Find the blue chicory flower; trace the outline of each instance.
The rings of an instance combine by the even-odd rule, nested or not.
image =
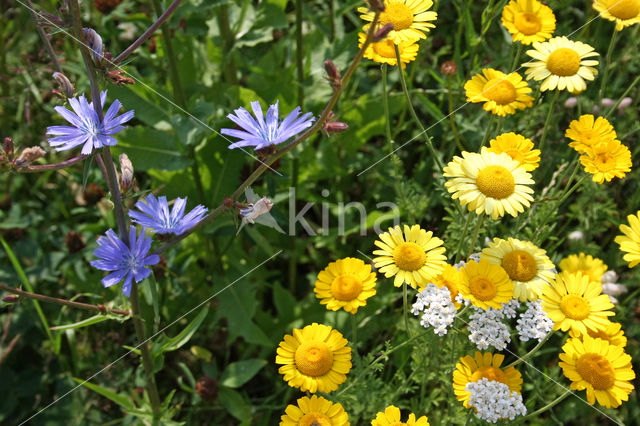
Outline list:
[[[133,222],[161,234],[175,233],[177,236],[182,234],[202,220],[208,209],[201,205],[197,206],[187,214],[184,214],[187,198],[177,198],[170,213],[167,200],[165,196],[161,196],[157,199],[153,194],[149,194],[144,200],[139,200],[134,207],[141,211],[129,210],[129,215]]]
[[[129,297],[132,289],[132,279],[138,282],[148,277],[152,271],[146,266],[158,264],[160,257],[155,254],[148,255],[152,241],[151,237],[147,237],[144,228],[138,238],[135,226],[131,226],[129,230],[129,247],[120,239],[112,229],[107,230],[106,236],[100,236],[97,242],[99,247],[94,250],[94,255],[100,259],[89,262],[92,266],[100,270],[113,272],[102,279],[102,284],[106,287],[113,286],[124,279],[122,290],[124,295]]]
[[[296,107],[285,119],[280,122],[277,102],[269,107],[265,120],[259,101],[255,101],[250,103],[256,119],[254,119],[246,109],[241,107],[235,110],[235,115],[230,113],[227,117],[239,126],[242,130],[226,128],[221,129],[222,134],[239,138],[239,141],[228,145],[230,149],[240,147],[253,146],[256,151],[271,145],[276,145],[286,141],[311,126],[315,118],[311,113],[307,113],[300,116],[301,112],[300,107]]]
[[[49,144],[59,151],[68,150],[83,144],[82,154],[90,155],[94,148],[98,149],[104,146],[113,146],[117,144],[117,140],[112,135],[124,129],[122,125],[134,117],[134,111],[132,110],[116,116],[122,104],[116,99],[108,109],[101,122],[93,107],[93,102],[87,102],[86,97],[82,95],[77,98],[70,98],[69,102],[74,112],[58,105],[54,109],[73,126],[51,126],[47,128],[47,135],[57,135],[49,140]],[[107,92],[103,91],[100,98],[101,108],[105,104]]]

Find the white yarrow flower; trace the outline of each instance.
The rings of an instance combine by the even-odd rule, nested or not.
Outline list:
[[[421,316],[420,323],[425,328],[433,327],[435,333],[440,336],[447,334],[449,327],[453,324],[457,311],[452,301],[450,293],[447,287],[440,288],[434,284],[430,283],[417,295],[417,300],[412,306],[411,312],[417,316]]]
[[[499,351],[504,350],[511,339],[508,327],[501,321],[504,317],[503,309],[496,309],[490,308],[486,310],[479,308],[473,307],[473,312],[470,316],[470,320],[468,324],[469,340],[475,344],[479,350],[486,350],[490,345]]]
[[[477,417],[483,420],[491,423],[495,423],[500,420],[505,419],[513,420],[519,415],[525,415],[527,410],[523,403],[521,394],[515,391],[510,391],[508,385],[497,381],[490,381],[486,377],[474,382],[470,382],[466,385],[465,390],[471,393],[469,400],[469,405],[475,408]]]
[[[554,323],[547,315],[542,308],[541,302],[539,299],[535,301],[526,303],[528,309],[518,318],[516,328],[518,331],[521,341],[527,341],[531,339],[542,341],[552,330]]]

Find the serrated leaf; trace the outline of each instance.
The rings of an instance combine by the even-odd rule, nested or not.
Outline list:
[[[240,361],[229,364],[223,373],[220,381],[222,385],[232,388],[240,387],[253,378],[258,372],[262,368],[267,364],[267,361],[262,359],[250,359],[248,360]]]

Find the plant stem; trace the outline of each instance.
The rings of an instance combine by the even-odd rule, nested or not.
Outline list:
[[[616,103],[610,108],[604,116],[606,118],[610,116],[619,106],[622,101],[630,92],[640,81],[640,76],[638,76],[627,88],[624,93],[620,96]]]
[[[303,8],[303,4],[302,0],[296,0],[295,8],[296,16],[296,66],[298,85],[297,92],[298,100],[298,104],[302,110],[303,109],[304,91],[303,83],[304,79],[304,65],[303,61],[304,57],[303,45],[302,22],[303,18],[302,14]]]
[[[507,369],[510,367],[514,367],[519,364],[525,361],[535,354],[547,341],[554,333],[553,329],[533,348],[526,354],[524,356],[520,357],[513,362],[503,368]]]
[[[542,222],[537,228],[535,234],[537,236],[535,240],[536,241],[536,245],[540,246],[543,240],[541,231],[546,224],[552,213],[557,211],[557,208],[578,188],[583,182],[587,176],[585,173],[575,184],[575,185],[568,190],[565,189],[565,193],[556,203],[553,209],[550,210],[545,217]]]
[[[352,322],[352,340],[351,338],[353,350],[351,351],[357,354],[357,348],[358,344],[357,335],[358,322],[357,324],[356,314],[351,314]]]
[[[160,400],[153,371],[153,364],[150,352],[149,344],[147,341],[146,334],[140,313],[140,305],[138,291],[138,286],[135,280],[132,280],[132,287],[130,299],[132,308],[135,331],[137,340],[142,343],[140,347],[142,356],[143,365],[145,372],[147,384],[147,388],[154,415],[154,420],[159,415],[160,405]]]
[[[53,164],[37,165],[32,165],[21,167],[17,167],[16,171],[20,173],[36,173],[41,172],[52,171],[62,169],[72,165],[86,159],[89,155],[80,155],[64,161],[57,163]]]
[[[611,37],[605,61],[603,76],[599,93],[599,99],[602,99],[604,94],[605,88],[608,81],[609,71],[611,65],[611,61],[614,49],[618,34],[618,32],[614,26],[613,33]]]
[[[480,214],[474,232],[473,236],[470,242],[469,250],[466,259],[470,258],[469,257],[473,252],[479,233],[481,227],[482,227],[484,220],[485,216],[484,214]]]
[[[404,321],[407,334],[410,339],[412,336],[409,328],[408,313],[408,301],[407,288],[407,284],[405,281],[403,284],[403,309]]]
[[[462,244],[466,237],[471,219],[472,212],[470,211],[468,212],[467,213],[467,218],[459,241],[458,244],[455,255],[455,259],[454,263],[458,263],[461,252]]]
[[[65,299],[52,297],[31,292],[26,291],[9,286],[3,283],[0,283],[0,289],[2,290],[28,298],[61,305],[82,309],[96,311],[104,314],[111,313],[118,315],[128,316],[132,314],[130,311],[108,308],[103,305],[95,305],[72,301]]]
[[[520,58],[523,48],[523,46],[521,42],[516,42],[517,44],[517,48],[510,67],[508,71],[513,72],[516,70],[518,62],[519,62]]]
[[[443,166],[434,148],[431,140],[426,130],[417,115],[413,107],[407,86],[404,73],[401,64],[401,57],[398,45],[394,44],[396,54],[397,66],[400,74],[400,78],[404,94],[412,117],[420,129],[422,136],[423,134],[428,147],[441,174],[444,167]]]
[[[53,62],[56,71],[62,73],[62,70],[58,60],[55,52],[51,45],[50,41],[39,22],[34,8],[31,0],[26,0],[29,10],[34,21],[39,35],[42,40],[45,47]]]
[[[523,417],[517,418],[513,421],[517,422],[521,422],[532,418],[552,408],[563,400],[568,396],[573,393],[571,389],[567,389],[564,393],[548,404],[541,408]]]
[[[231,52],[233,45],[235,42],[235,36],[230,26],[227,5],[224,4],[218,7],[217,19],[220,33],[223,40],[222,51],[223,59],[221,62],[222,74],[227,83],[231,85],[237,85],[237,74],[235,60]]]
[[[336,87],[332,96],[323,110],[318,119],[310,128],[272,156],[264,160],[238,188],[231,194],[230,199],[235,200],[243,194],[244,190],[256,181],[269,167],[272,164],[295,147],[322,129],[329,116],[330,113],[340,97],[345,86],[348,82],[362,59],[364,52],[371,42],[379,17],[380,12],[376,12],[365,41],[342,78],[340,86]],[[225,211],[226,207],[221,204],[207,215],[197,224],[181,235],[173,238],[168,241],[153,253],[160,253],[173,246],[203,226],[211,222]]]
[[[460,140],[454,115],[455,113],[453,106],[452,83],[451,85],[452,76],[448,75],[446,77],[448,100],[448,113],[450,125],[458,148],[462,153],[465,149]]]
[[[549,126],[554,109],[560,93],[560,90],[556,89],[550,104],[548,113],[546,118],[540,143],[538,148],[543,152],[544,145],[549,128]]]
[[[490,119],[488,124],[480,146],[480,150],[485,146],[490,137],[491,133],[491,129],[495,120],[495,115],[491,113]]]
[[[113,60],[111,64],[116,65],[124,60],[148,39],[152,36],[155,31],[166,21],[177,8],[183,0],[174,0],[170,5],[153,23],[145,32]]]

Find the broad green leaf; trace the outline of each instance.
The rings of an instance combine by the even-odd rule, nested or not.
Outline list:
[[[232,388],[237,388],[243,385],[254,377],[258,372],[262,368],[267,364],[267,361],[263,359],[248,359],[250,360],[239,361],[228,365],[222,375],[220,381],[222,385]]]
[[[131,410],[135,408],[132,400],[128,396],[117,393],[114,391],[81,379],[77,378],[73,378],[74,381],[91,390],[107,398],[122,407],[126,409]]]
[[[220,302],[219,309],[219,313],[226,317],[229,323],[229,339],[232,340],[237,337],[241,337],[247,342],[271,347],[272,343],[266,335],[252,320],[256,307],[255,297],[252,293],[252,290],[247,290],[246,286],[241,282],[230,287],[218,296]]]
[[[150,169],[173,170],[180,170],[191,164],[191,160],[184,155],[180,150],[180,145],[174,135],[166,132],[153,129],[148,127],[137,126],[128,128],[119,133],[119,143],[113,150],[115,155],[122,153],[126,153],[137,171],[145,171]]]
[[[158,105],[166,105],[166,101],[160,102],[157,100],[151,101],[143,97],[143,93],[148,94],[149,90],[141,85],[127,86],[120,87],[114,85],[109,88],[109,95],[120,100],[125,110],[135,110],[135,118],[152,127],[156,126],[159,122],[164,121],[169,122],[169,115]]]
[[[103,314],[99,314],[75,323],[57,326],[51,327],[51,330],[57,330],[55,331],[63,330],[67,330],[85,327],[94,324],[107,320],[112,319],[108,316]]]
[[[225,407],[229,413],[239,420],[242,421],[248,419],[252,413],[249,404],[244,399],[241,394],[234,390],[227,387],[220,387],[218,397],[221,405]]]
[[[207,307],[205,307],[200,312],[179,334],[172,338],[167,338],[166,340],[159,349],[160,353],[174,351],[178,349],[188,342],[200,326],[206,317],[209,311]]]
[[[294,319],[295,306],[298,303],[293,295],[279,283],[276,282],[273,287],[273,300],[278,313],[278,318],[282,320],[285,324],[288,323]]]

